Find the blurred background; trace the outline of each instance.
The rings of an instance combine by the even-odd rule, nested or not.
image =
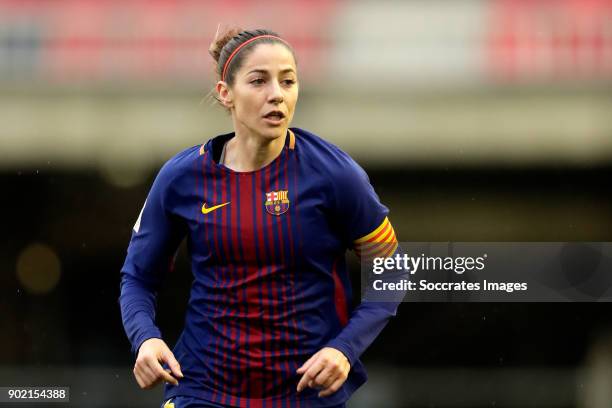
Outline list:
[[[207,97],[214,83],[213,62],[207,50],[218,25],[275,29],[296,48],[301,85],[300,97],[293,125],[308,129],[339,145],[363,166],[384,203],[401,241],[612,241],[612,0],[245,1],[145,0],[0,0],[0,385],[70,385],[72,407],[158,407],[162,390],[140,391],[131,373],[134,359],[122,327],[118,305],[119,273],[133,226],[152,181],[163,162],[181,150],[232,130],[229,117]],[[612,406],[612,307],[607,304],[406,304],[364,356],[371,380],[355,394],[348,407],[566,407],[595,408]],[[184,249],[159,301],[158,321],[167,342],[173,344],[181,331],[191,276]],[[357,262],[352,258],[353,276],[359,278]]]

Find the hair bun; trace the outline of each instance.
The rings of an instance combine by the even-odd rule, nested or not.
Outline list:
[[[218,63],[222,49],[231,39],[235,37],[243,31],[242,29],[237,27],[226,29],[222,31],[220,29],[220,25],[219,25],[215,34],[215,36],[209,47],[209,53],[217,63]]]

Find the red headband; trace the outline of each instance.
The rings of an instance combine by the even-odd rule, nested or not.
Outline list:
[[[252,38],[239,45],[230,55],[227,60],[224,66],[222,73],[222,81],[225,81],[226,72],[233,57],[237,54],[239,50],[248,44],[260,38],[273,38],[281,41],[288,46],[290,45],[287,42],[281,38],[273,35],[260,35]]]

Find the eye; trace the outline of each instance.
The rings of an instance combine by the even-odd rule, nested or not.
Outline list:
[[[257,78],[249,82],[252,84],[259,85],[264,83],[265,82],[263,78]]]
[[[283,83],[285,83],[287,85],[292,85],[296,83],[296,81],[291,79],[286,79],[288,80],[284,80]]]

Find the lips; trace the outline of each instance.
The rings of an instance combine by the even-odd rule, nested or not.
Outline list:
[[[274,110],[267,113],[263,116],[265,119],[269,119],[275,121],[279,121],[285,118],[285,114],[282,111],[278,110]]]

